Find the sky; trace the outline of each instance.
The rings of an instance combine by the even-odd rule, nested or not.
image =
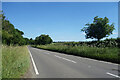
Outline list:
[[[88,41],[93,39],[85,39],[85,33],[80,31],[84,26],[85,28],[85,24],[90,23],[92,23],[95,16],[98,16],[104,18],[104,17],[108,17],[110,21],[109,25],[110,24],[114,23],[115,27],[115,30],[114,30],[112,35],[107,38],[117,38],[118,36],[118,3],[116,2],[3,2],[2,5],[2,9],[6,17],[15,27],[16,28],[24,32],[24,35],[22,36],[29,38],[34,38],[42,34],[48,34],[53,40],[54,41]]]

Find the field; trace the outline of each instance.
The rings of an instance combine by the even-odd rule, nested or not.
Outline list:
[[[7,46],[3,45],[2,48],[2,78],[19,78],[25,74],[25,73],[28,69],[30,64],[30,60],[28,51],[27,46]]]
[[[95,59],[107,61],[117,63],[119,62],[118,56],[119,52],[120,49],[117,47],[103,47],[105,48],[99,47],[94,47],[90,46],[92,47],[86,45],[80,46],[76,46],[64,45],[61,43],[52,43],[54,44],[42,45],[34,45],[32,46],[37,48],[49,50],[63,53],[73,55],[84,57],[92,58]]]

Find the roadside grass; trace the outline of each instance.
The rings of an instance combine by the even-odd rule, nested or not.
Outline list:
[[[56,44],[50,44],[48,45],[31,45],[34,47],[42,49],[54,51],[63,53],[73,55],[84,57],[95,59],[100,60],[106,61],[110,62],[117,63],[120,61],[118,57],[118,52],[119,54],[120,49],[116,47],[112,48],[107,48],[109,47],[103,48],[94,47],[82,46],[71,46]]]
[[[27,71],[30,65],[30,59],[28,51],[27,46],[9,46],[3,45],[2,48],[2,78],[21,78]]]

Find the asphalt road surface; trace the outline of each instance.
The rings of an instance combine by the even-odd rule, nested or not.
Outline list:
[[[28,49],[31,57],[31,61],[33,69],[33,72],[35,76],[33,77],[38,78],[120,78],[118,75],[118,65],[116,64],[111,63],[102,61],[100,61],[92,59],[79,57],[77,56],[69,55],[61,53],[49,51],[35,48],[28,46]]]

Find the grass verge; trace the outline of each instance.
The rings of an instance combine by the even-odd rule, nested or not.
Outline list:
[[[120,49],[116,47],[114,48],[107,48],[109,47],[103,48],[94,47],[82,46],[76,46],[72,47],[74,46],[60,45],[51,44],[49,45],[39,45],[35,46],[35,45],[32,46],[38,48],[48,50],[59,52],[61,52],[67,54],[79,56],[84,57],[95,59],[100,60],[111,62],[115,63],[119,63],[120,60],[119,60],[118,56]]]
[[[28,51],[27,46],[4,46],[6,45],[2,46],[2,78],[19,78],[25,74],[25,73],[28,69],[30,65],[30,59]]]

